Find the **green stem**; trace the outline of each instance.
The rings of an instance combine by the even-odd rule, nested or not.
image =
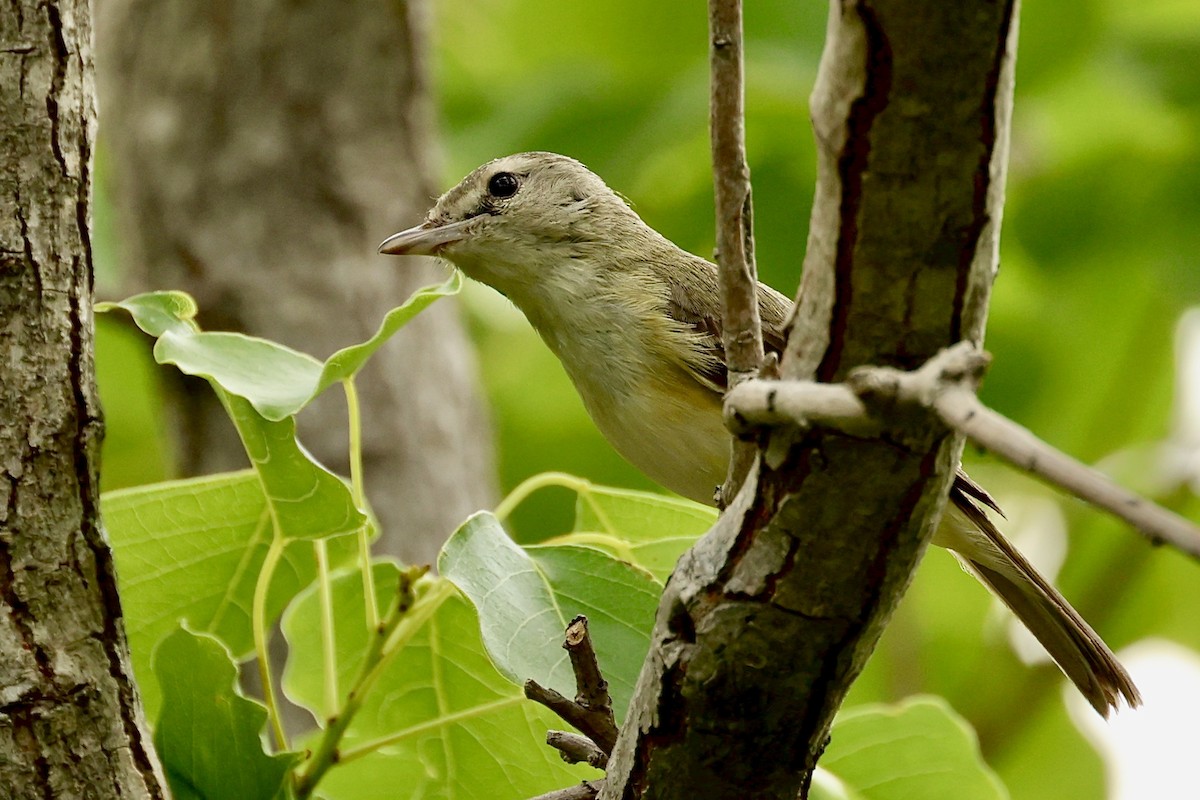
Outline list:
[[[528,478],[513,489],[494,509],[493,514],[502,521],[508,518],[516,507],[535,492],[544,488],[557,486],[573,490],[580,496],[589,497],[592,484],[589,481],[567,473],[557,472],[546,472]]]
[[[365,495],[363,481],[361,416],[357,390],[352,377],[346,377],[342,382],[347,401],[348,411],[351,483],[353,500],[360,511],[366,512]],[[362,572],[367,631],[377,630],[379,626],[379,614],[370,557],[369,524],[363,526],[358,532],[359,559]]]
[[[314,554],[318,575],[318,587],[321,617],[321,634],[323,654],[324,698],[323,716],[329,717],[336,711],[339,695],[336,656],[336,638],[327,547],[325,539],[319,539],[314,542]]]
[[[296,781],[296,799],[303,800],[310,797],[318,782],[330,767],[341,760],[338,744],[372,688],[391,660],[454,592],[453,584],[443,579],[436,579],[430,587],[407,612],[397,607],[376,630],[359,673],[339,714],[331,718],[306,768]]]
[[[266,631],[266,598],[273,575],[283,553],[285,540],[276,532],[269,547],[256,582],[252,603],[252,627],[253,637],[265,702],[277,745],[282,750],[290,750],[275,693],[274,681],[270,664]]]
[[[571,533],[546,539],[542,544],[551,545],[572,544],[596,545],[612,551],[619,559],[633,563],[637,563],[637,556],[634,549],[629,542],[618,537],[602,533]]]

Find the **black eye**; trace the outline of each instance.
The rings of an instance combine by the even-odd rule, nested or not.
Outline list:
[[[494,197],[501,198],[505,198],[513,196],[517,191],[519,187],[519,183],[517,178],[513,173],[507,172],[498,172],[489,179],[488,186],[488,193]]]

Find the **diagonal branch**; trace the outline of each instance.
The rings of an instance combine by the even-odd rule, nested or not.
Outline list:
[[[733,430],[748,433],[764,426],[786,423],[803,427],[818,424],[856,435],[878,434],[887,423],[888,406],[918,405],[934,411],[948,427],[960,431],[978,445],[1049,484],[1090,503],[1122,519],[1157,544],[1167,544],[1196,559],[1200,559],[1200,528],[1182,517],[1122,487],[1103,474],[1045,443],[1024,427],[985,406],[975,395],[974,386],[987,364],[988,356],[966,341],[943,351],[917,371],[907,372],[883,368],[864,368],[852,374],[846,384],[824,384],[794,381],[757,381],[746,383],[730,393],[726,405],[726,419]]]

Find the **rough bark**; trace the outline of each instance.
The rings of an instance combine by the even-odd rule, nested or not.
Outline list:
[[[0,788],[11,798],[165,798],[164,781],[144,725],[138,690],[133,682],[109,549],[99,522],[97,464],[102,425],[94,383],[90,225],[92,144],[94,129],[90,12],[87,0],[19,1],[0,9],[0,366]]]
[[[962,443],[931,416],[914,412],[878,438],[855,438],[824,430],[773,433],[746,485],[709,534],[681,560],[665,591],[640,683],[610,763],[602,798],[792,798],[805,793],[835,712],[860,671],[912,574],[945,501]],[[913,368],[962,338],[980,343],[996,261],[1011,102],[1016,23],[1015,2],[831,2],[828,37],[811,107],[821,163],[797,313],[781,369],[784,377],[835,381],[863,363]]]
[[[422,57],[424,2],[295,3],[236,0],[215,4],[178,0],[101,0],[98,25],[102,131],[120,237],[133,288],[184,288],[197,296],[205,328],[238,330],[269,337],[320,357],[371,334],[384,313],[416,288],[444,277],[432,264],[381,259],[374,250],[384,237],[417,221],[435,194],[431,173],[431,122]],[[494,476],[487,425],[477,397],[475,366],[453,302],[442,301],[425,313],[377,356],[358,382],[364,420],[367,490],[385,533],[384,549],[412,562],[432,562],[442,540],[467,514],[492,502]],[[190,475],[244,466],[241,446],[206,387],[183,393],[179,423],[181,468]],[[346,437],[345,402],[336,389],[300,417],[300,436],[321,461],[345,472]]]

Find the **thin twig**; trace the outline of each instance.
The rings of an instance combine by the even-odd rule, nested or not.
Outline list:
[[[743,384],[727,396],[725,407],[726,426],[736,435],[753,438],[761,428],[790,424],[805,428],[814,425],[833,428],[855,435],[865,436],[878,434],[881,430],[880,422],[872,417],[863,401],[845,384],[829,384],[806,381],[776,380],[755,380]]]
[[[546,793],[530,799],[531,800],[593,800],[598,796],[604,785],[604,779],[599,779],[592,781],[585,781],[575,786],[565,788]]]
[[[603,752],[610,756],[616,738],[612,733],[605,717],[573,701],[554,690],[543,687],[531,679],[524,683],[524,693],[527,698],[548,708],[566,722],[592,739]]]
[[[744,115],[744,71],[741,0],[709,0],[710,68],[710,126],[716,220],[716,256],[722,305],[722,341],[727,369],[727,385],[729,389],[757,376],[762,363],[763,353],[754,252],[751,191],[745,144]],[[754,445],[734,441],[729,474],[718,498],[722,507],[733,497],[747,474],[755,454]]]
[[[608,756],[588,737],[578,734],[562,731],[551,730],[547,732],[546,743],[559,751],[564,761],[568,763],[586,763],[599,769],[604,769],[607,764]]]
[[[755,381],[741,385],[726,398],[726,417],[733,429],[747,435],[754,427],[787,424],[820,424],[858,435],[880,431],[888,405],[918,405],[935,411],[946,425],[966,435],[971,441],[1045,482],[1117,516],[1148,537],[1154,544],[1167,544],[1200,561],[1200,526],[1116,484],[1110,478],[1041,441],[1029,430],[983,405],[974,394],[974,386],[987,363],[987,355],[965,342],[943,351],[913,373],[884,368],[861,368],[847,384],[818,384],[788,381]]]

